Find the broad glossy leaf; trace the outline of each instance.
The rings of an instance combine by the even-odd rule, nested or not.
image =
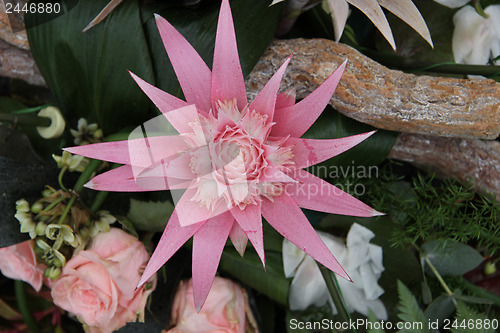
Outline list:
[[[343,153],[324,162],[320,165],[341,167],[370,166],[374,166],[379,164],[384,161],[395,142],[397,137],[397,133],[383,130],[378,130],[376,133],[360,144]],[[371,131],[375,129],[373,127],[356,121],[340,114],[328,106],[319,118],[313,125],[304,135],[305,138],[324,139],[338,138]]]
[[[266,251],[266,271],[264,271],[261,262],[256,252],[247,250],[243,259],[236,251],[230,250],[225,250],[222,255],[219,268],[228,273],[243,283],[264,294],[271,299],[283,305],[287,305],[289,282],[284,275],[281,253],[270,251]]]
[[[137,125],[153,116],[147,113],[150,103],[126,71],[132,71],[144,79],[154,83],[154,77],[148,49],[140,17],[139,0],[125,1],[103,22],[84,34],[82,30],[92,19],[107,4],[107,0],[81,1],[65,14],[46,22],[46,13],[26,14],[25,19],[32,53],[40,70],[66,118],[68,124],[75,124],[79,117],[86,117],[92,122],[98,122],[105,133],[113,133],[127,125]],[[59,0],[63,7],[69,6],[71,0]]]
[[[443,320],[449,317],[455,310],[455,304],[452,296],[445,295],[441,295],[432,302],[426,309],[424,313],[426,318],[431,322],[437,321],[439,323],[443,323]]]
[[[440,274],[444,276],[448,275],[455,276],[459,276],[473,269],[482,262],[483,258],[475,249],[467,245],[449,240],[441,239],[428,242],[422,245],[422,256],[430,260]],[[434,274],[427,269],[426,272],[432,275]]]
[[[174,205],[170,201],[160,202],[156,202],[150,201],[148,202],[130,199],[130,209],[127,215],[128,220],[132,223],[135,228],[139,230],[154,231],[163,231],[174,209]]]

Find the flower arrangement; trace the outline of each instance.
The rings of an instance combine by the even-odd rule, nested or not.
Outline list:
[[[498,329],[498,248],[500,244],[498,192],[498,106],[498,31],[495,18],[498,1],[291,0],[254,2],[241,0],[113,1],[78,2],[62,0],[54,7],[41,2],[26,2],[25,31],[3,30],[18,19],[24,7],[5,7],[5,16],[0,16],[0,48],[11,50],[16,39],[28,37],[31,53],[41,74],[32,70],[45,87],[20,93],[15,82],[0,81],[0,123],[0,158],[2,198],[0,221],[0,331],[13,332],[240,332],[302,332],[478,331],[492,332]],[[0,54],[0,75],[24,75],[20,69],[4,71],[15,51]],[[404,73],[386,67],[412,71]]]

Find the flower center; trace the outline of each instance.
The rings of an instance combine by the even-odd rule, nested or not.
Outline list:
[[[191,151],[191,168],[196,177],[193,184],[197,191],[192,200],[197,201],[203,206],[211,209],[220,201],[224,201],[228,208],[238,206],[242,209],[250,204],[256,204],[261,200],[260,196],[272,197],[278,194],[281,183],[271,182],[265,180],[266,169],[271,167],[281,169],[291,164],[292,152],[290,147],[283,147],[278,143],[268,141],[268,135],[273,124],[267,122],[267,116],[263,116],[254,110],[249,110],[247,106],[241,111],[237,109],[235,102],[219,102],[217,118],[211,114],[206,117],[200,116],[200,122],[190,124],[193,129],[193,133],[189,134],[187,140],[191,136],[201,137],[198,133],[202,132],[207,141],[205,145],[197,147]],[[194,142],[200,140],[190,139]],[[200,124],[203,128],[200,132]]]

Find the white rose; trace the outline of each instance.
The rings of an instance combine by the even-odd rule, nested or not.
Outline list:
[[[488,63],[490,59],[494,58],[500,55],[500,5],[494,5],[487,7],[484,11],[489,16],[487,19],[479,15],[473,7],[467,6],[459,10],[454,16],[454,20],[455,28],[452,41],[452,45],[454,57],[457,63],[474,64],[483,65]]]
[[[382,262],[382,247],[368,243],[374,236],[372,231],[354,222],[347,236],[347,247],[342,239],[333,236],[327,233],[318,232],[321,238],[350,276],[354,283],[352,283],[341,278],[338,281],[347,309],[351,312],[356,311],[367,316],[370,308],[379,319],[387,319],[387,312],[384,305],[378,298],[385,291],[376,283],[384,270]],[[337,311],[330,297],[320,271],[314,260],[286,239],[283,243],[283,257],[284,271],[287,278],[294,277],[291,284],[289,294],[289,305],[291,310],[304,310],[311,305],[322,306],[329,300],[335,315]]]

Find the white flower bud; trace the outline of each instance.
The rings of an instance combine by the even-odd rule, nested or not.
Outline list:
[[[30,207],[28,202],[24,199],[19,199],[21,200],[16,201],[16,211],[19,212],[28,212],[30,211]]]
[[[47,127],[37,127],[37,130],[41,137],[48,139],[56,138],[61,136],[64,131],[65,127],[65,122],[63,117],[59,109],[53,106],[49,106],[41,110],[37,115],[41,117],[46,117],[51,119],[51,124]]]

